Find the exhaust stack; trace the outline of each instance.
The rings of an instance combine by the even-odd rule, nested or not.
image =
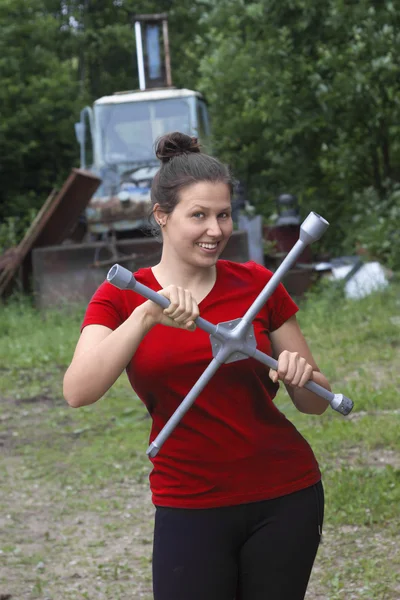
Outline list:
[[[134,15],[134,24],[136,43],[136,49],[139,79],[139,85],[141,92],[147,89],[172,87],[169,42],[167,13],[163,13],[152,15]]]

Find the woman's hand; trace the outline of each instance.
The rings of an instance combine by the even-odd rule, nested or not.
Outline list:
[[[272,381],[276,383],[280,379],[286,384],[295,387],[302,388],[309,380],[313,373],[313,366],[307,362],[305,358],[301,357],[298,352],[290,352],[285,350],[278,356],[278,369],[276,370],[270,369],[269,375]]]
[[[197,304],[190,291],[174,285],[171,285],[157,292],[171,301],[170,304],[165,310],[150,299],[142,305],[144,310],[152,325],[161,324],[172,327],[193,331],[196,329],[195,320],[199,315],[199,309]]]

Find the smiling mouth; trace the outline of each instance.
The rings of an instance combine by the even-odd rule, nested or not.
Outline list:
[[[216,242],[214,243],[196,243],[196,245],[205,250],[211,251],[216,250],[220,242]]]

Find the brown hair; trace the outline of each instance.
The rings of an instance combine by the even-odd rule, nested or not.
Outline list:
[[[163,163],[152,181],[151,192],[152,208],[158,202],[162,211],[168,215],[172,213],[179,201],[179,194],[182,189],[198,182],[226,183],[232,195],[234,186],[233,178],[228,167],[215,158],[201,152],[197,138],[178,132],[173,132],[160,137],[156,143],[156,156]],[[159,228],[153,217],[152,222],[153,234],[159,234]]]

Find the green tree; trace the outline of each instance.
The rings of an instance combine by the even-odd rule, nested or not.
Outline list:
[[[272,212],[274,199],[282,190],[297,193],[305,210],[316,209],[335,224],[324,238],[330,249],[352,251],[356,241],[394,264],[400,263],[400,248],[394,225],[399,203],[400,153],[400,66],[397,58],[400,52],[400,15],[391,0],[254,0],[140,0],[0,0],[0,76],[3,84],[0,90],[0,220],[21,215],[40,205],[51,188],[62,183],[72,166],[77,166],[79,153],[73,126],[82,108],[100,96],[138,87],[133,23],[135,14],[168,12],[173,81],[177,87],[200,88],[206,95],[211,111],[215,153],[232,165],[236,175],[246,183],[250,198],[266,216]],[[377,217],[383,221],[379,236],[364,235]],[[367,204],[369,220],[363,221]]]
[[[2,82],[0,93],[1,119],[0,124],[0,219],[10,216],[22,216],[28,209],[42,204],[44,195],[64,178],[67,163],[70,167],[76,165],[71,116],[76,112],[78,89],[73,57],[60,60],[52,49],[61,34],[59,21],[44,10],[43,3],[39,0],[27,3],[22,0],[0,0],[0,21],[2,25],[0,37],[0,78]]]
[[[397,58],[400,50],[399,15],[392,2],[336,0],[319,3],[308,0],[262,0],[250,3],[243,0],[221,0],[209,11],[207,20],[210,54],[202,59],[200,87],[209,99],[213,118],[214,146],[219,154],[233,166],[238,175],[247,182],[251,198],[261,210],[270,214],[274,197],[282,191],[297,192],[305,209],[317,210],[335,223],[326,239],[330,247],[343,252],[343,240],[348,239],[353,217],[357,220],[363,209],[363,191],[371,187],[376,191],[378,200],[386,196],[386,190],[399,179],[400,67]]]

